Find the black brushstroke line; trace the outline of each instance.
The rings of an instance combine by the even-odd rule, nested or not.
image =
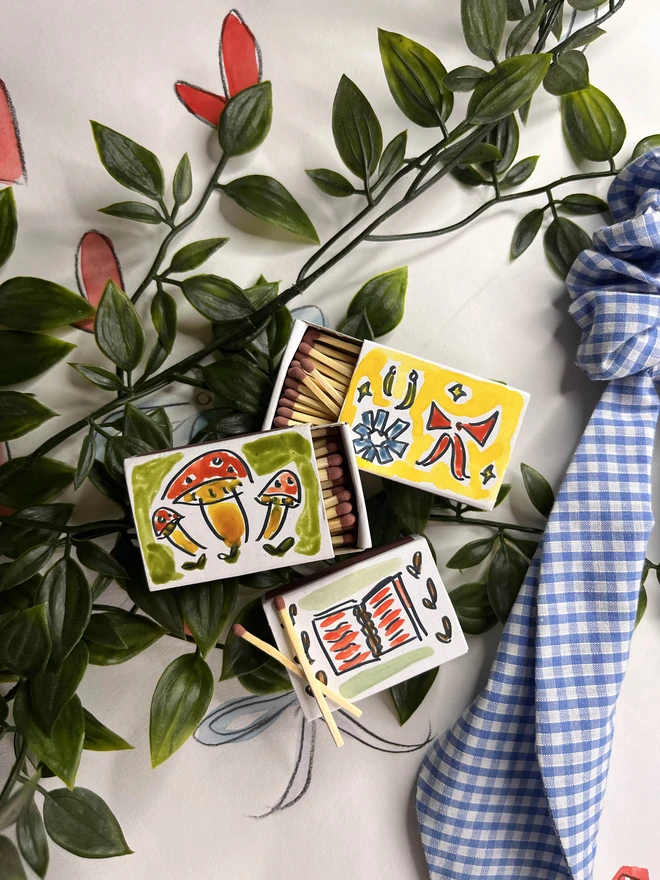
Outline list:
[[[301,723],[299,742],[294,769],[285,789],[278,801],[265,813],[248,817],[262,819],[295,805],[307,792],[311,783],[315,751],[316,733],[316,722],[307,722],[303,716]],[[309,761],[305,780],[301,790],[289,803],[284,803],[295,783],[302,761],[305,749],[306,732],[309,723],[310,732]]]

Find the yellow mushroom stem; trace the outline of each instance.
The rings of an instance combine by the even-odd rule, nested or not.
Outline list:
[[[175,527],[170,534],[167,535],[168,540],[175,546],[187,554],[193,556],[202,548],[194,541],[179,527],[175,523]]]
[[[262,504],[268,505],[266,520],[260,538],[268,540],[275,536],[279,531],[282,526],[289,509],[294,506],[293,498],[277,496],[262,495],[257,500]]]
[[[238,500],[238,495],[211,503],[203,504],[202,509],[205,517],[214,532],[230,549],[232,557],[239,547],[246,532],[246,524],[243,510]]]

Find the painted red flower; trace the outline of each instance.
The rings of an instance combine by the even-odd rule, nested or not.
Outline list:
[[[241,91],[260,82],[262,78],[262,66],[260,49],[254,36],[237,10],[231,10],[222,23],[219,45],[219,56],[220,72],[225,95],[222,96],[182,81],[175,82],[175,91],[179,99],[190,113],[215,128],[229,98]]]
[[[0,182],[6,184],[22,184],[26,182],[26,171],[17,119],[11,99],[4,82],[0,79]]]
[[[106,236],[95,230],[90,230],[83,235],[79,243],[76,254],[76,278],[81,295],[87,299],[94,308],[98,306],[108,280],[112,279],[120,288],[125,289],[120,265],[112,241]],[[77,327],[91,333],[94,333],[94,317],[75,323]]]

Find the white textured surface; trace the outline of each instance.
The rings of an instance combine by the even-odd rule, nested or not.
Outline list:
[[[257,880],[393,877],[410,880],[427,877],[412,812],[412,793],[420,755],[385,756],[350,741],[340,753],[321,731],[312,788],[300,804],[271,819],[251,819],[280,795],[292,765],[297,731],[288,714],[258,739],[213,750],[191,742],[156,772],[149,769],[147,732],[150,695],[164,665],[182,651],[178,641],[165,640],[122,667],[90,670],[81,689],[85,706],[138,747],[131,753],[85,753],[78,782],[99,792],[114,809],[136,854],[120,860],[85,862],[52,847],[52,880],[183,878]],[[18,111],[30,185],[17,191],[21,229],[10,273],[40,275],[74,287],[74,248],[85,230],[97,227],[114,239],[130,291],[140,282],[161,232],[98,215],[95,209],[127,197],[98,164],[87,120],[94,117],[156,150],[170,176],[183,151],[190,153],[198,192],[215,152],[211,131],[186,113],[171,92],[178,77],[211,90],[221,89],[216,56],[218,28],[228,8],[209,0],[113,0],[108,4],[27,1],[3,4],[0,69]],[[340,320],[350,296],[373,274],[406,263],[411,269],[405,320],[390,340],[396,347],[525,389],[533,394],[508,476],[519,486],[518,463],[526,460],[558,484],[598,393],[572,364],[578,333],[566,313],[567,294],[544,262],[539,241],[513,266],[508,261],[509,240],[524,203],[482,218],[457,237],[419,242],[362,246],[308,292],[304,301],[320,303],[332,321]],[[351,201],[317,198],[303,168],[341,167],[331,142],[330,109],[338,77],[345,72],[365,90],[382,120],[386,140],[408,126],[412,152],[430,143],[432,135],[407,124],[391,101],[380,66],[375,27],[399,31],[434,48],[449,68],[471,61],[460,35],[457,2],[375,0],[320,2],[243,0],[240,9],[261,42],[266,77],[274,82],[275,118],[268,142],[256,155],[232,162],[231,177],[249,172],[273,174],[308,208],[324,240],[351,211]],[[657,796],[660,756],[654,745],[659,722],[660,607],[657,583],[650,577],[649,612],[636,637],[619,708],[607,803],[602,823],[595,880],[609,880],[621,864],[639,864],[660,875]],[[608,93],[624,112],[630,134],[626,154],[639,138],[660,129],[660,98],[648,65],[657,55],[658,10],[653,0],[635,0],[607,26],[608,35],[589,50],[593,82]],[[401,732],[384,696],[364,703],[366,722],[385,736],[413,741],[448,725],[477,691],[495,646],[497,633],[471,640],[471,653],[442,670],[430,698]],[[239,230],[227,224],[238,212],[227,202],[210,206],[193,237],[230,234],[233,241],[213,258],[210,269],[247,286],[260,273],[290,282],[311,249],[253,235],[251,222],[238,218]],[[559,128],[555,99],[541,91],[535,99],[519,156],[542,153],[531,186],[573,171]],[[450,186],[426,195],[394,220],[387,231],[423,229],[461,218],[482,196]],[[48,375],[49,403],[68,420],[89,410],[97,396],[92,388],[63,364]],[[441,562],[468,538],[465,529],[432,530]],[[68,335],[80,344],[75,360],[94,360],[93,341],[72,330]],[[201,322],[190,310],[181,309],[183,331],[194,335]],[[239,693],[238,686],[218,685],[213,705]],[[531,523],[535,515],[518,494],[514,514]],[[98,494],[87,488],[79,503],[98,505]],[[448,587],[473,577],[451,575]],[[74,461],[76,443],[60,454]],[[648,555],[660,559],[657,540]],[[33,434],[18,452],[40,439]],[[210,661],[219,674],[220,656]]]

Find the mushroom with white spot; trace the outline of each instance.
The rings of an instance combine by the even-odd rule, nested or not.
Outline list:
[[[269,540],[275,537],[283,527],[289,510],[299,506],[301,502],[301,486],[298,476],[291,470],[285,469],[278,472],[264,488],[256,498],[259,503],[267,506],[266,516],[258,540],[264,539]]]

